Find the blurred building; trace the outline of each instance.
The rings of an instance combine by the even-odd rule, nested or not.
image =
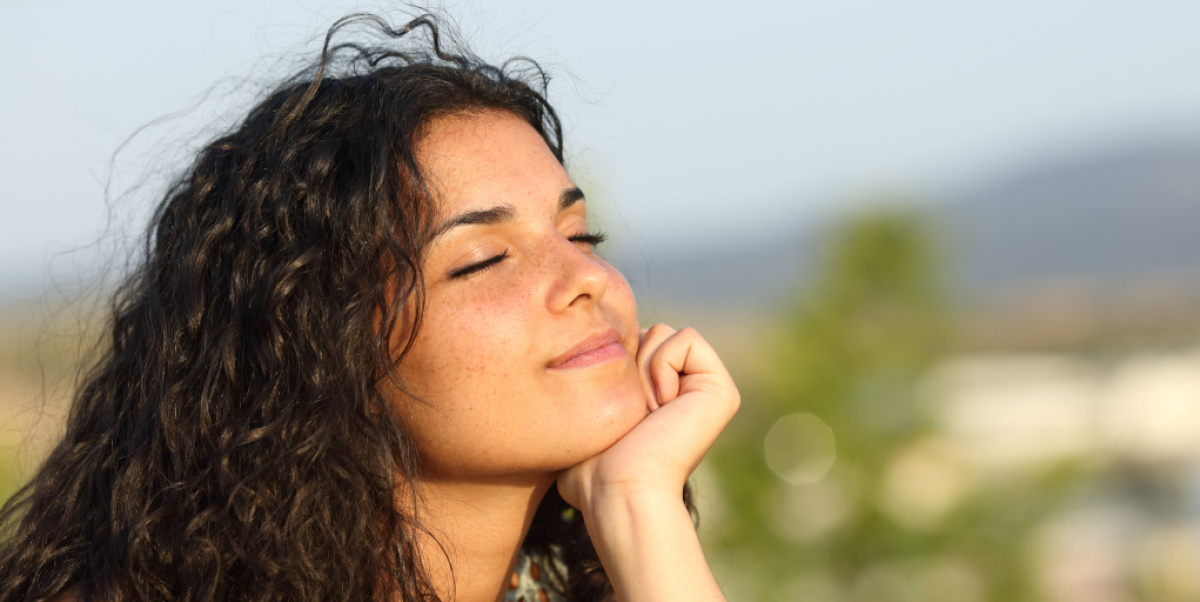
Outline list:
[[[1064,353],[967,353],[946,360],[927,380],[931,399],[937,400],[939,424],[976,478],[997,481],[1067,462],[1084,466],[1087,476],[1068,509],[1040,527],[1032,552],[1042,570],[1039,581],[1051,601],[1193,600],[1200,598],[1200,347],[1098,356]]]

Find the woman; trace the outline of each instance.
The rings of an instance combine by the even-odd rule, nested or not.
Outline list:
[[[722,600],[697,543],[685,491],[686,479],[739,404],[737,390],[714,352],[695,332],[658,325],[640,332],[629,284],[593,249],[604,237],[587,229],[585,200],[563,168],[560,122],[539,91],[512,73],[442,49],[433,20],[422,17],[395,31],[375,17],[355,16],[334,24],[318,64],[281,85],[233,131],[206,146],[156,210],[144,261],[118,295],[108,352],[84,381],[72,408],[65,438],[2,517],[8,528],[0,557],[0,600],[464,600],[537,599]],[[377,46],[337,41],[351,24],[373,29],[387,41]],[[413,49],[422,33],[428,51]]]

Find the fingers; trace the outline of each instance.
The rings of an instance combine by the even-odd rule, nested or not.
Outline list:
[[[652,410],[672,401],[680,395],[689,391],[706,389],[710,392],[730,399],[734,411],[740,401],[736,388],[723,364],[713,348],[694,329],[688,328],[677,331],[663,324],[657,324],[646,331],[637,355],[637,362],[643,376],[643,384],[647,388]]]
[[[694,390],[703,383],[732,385],[732,381],[715,351],[694,329],[685,328],[669,336],[658,348],[650,363],[650,372],[657,384],[660,405],[668,403],[688,390]]]
[[[642,339],[635,360],[642,378],[642,383],[648,402],[649,409],[653,411],[660,406],[660,396],[655,387],[655,380],[651,372],[650,363],[656,352],[663,342],[677,331],[664,324],[660,323],[646,329],[642,329]]]

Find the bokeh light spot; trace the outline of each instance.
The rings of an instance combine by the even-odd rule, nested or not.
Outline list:
[[[794,485],[818,482],[825,476],[836,460],[836,449],[834,433],[828,425],[814,414],[799,413],[780,417],[771,427],[764,439],[764,449],[767,465],[779,478]]]

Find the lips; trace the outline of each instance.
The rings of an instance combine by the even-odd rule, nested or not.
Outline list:
[[[560,369],[590,366],[608,361],[626,353],[620,342],[620,334],[614,329],[610,328],[599,333],[591,335],[567,351],[551,360],[548,364],[548,368],[555,369]]]

